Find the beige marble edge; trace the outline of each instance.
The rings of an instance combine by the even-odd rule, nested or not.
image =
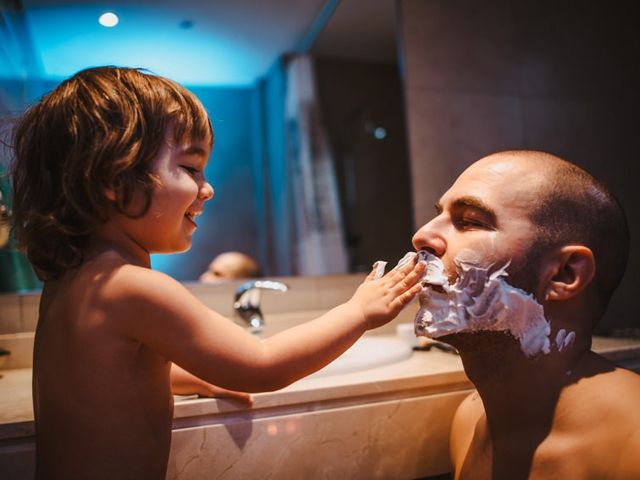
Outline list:
[[[254,405],[250,410],[239,407],[229,401],[214,399],[197,399],[176,403],[174,413],[174,426],[182,428],[194,422],[199,425],[215,422],[215,418],[226,418],[231,414],[244,411],[253,416],[276,416],[289,409],[303,411],[333,408],[338,404],[342,405],[385,401],[391,398],[407,398],[420,395],[441,393],[473,388],[463,371],[457,357],[439,352],[418,352],[408,360],[367,371],[365,378],[354,380],[361,372],[350,373],[320,378],[313,378],[302,380],[279,391],[254,395]]]
[[[276,392],[256,394],[253,409],[246,409],[222,399],[199,399],[176,401],[174,419],[177,429],[216,422],[216,416],[225,422],[233,415],[251,416],[270,415],[282,415],[287,407],[309,409],[331,408],[339,402],[356,402],[385,400],[394,395],[399,399],[421,393],[438,394],[472,387],[463,371],[459,357],[446,353],[434,351],[430,352],[418,352],[407,360],[393,364],[364,371],[324,377],[304,379]],[[27,440],[34,435],[33,414],[30,408],[31,369],[1,370],[0,374],[18,378],[16,391],[21,395],[21,402],[29,402],[28,408],[22,405],[22,409],[29,412],[0,422],[0,440],[23,439]],[[614,362],[640,357],[640,340],[605,338],[594,338],[594,350]],[[0,406],[4,408],[7,400],[0,396]]]

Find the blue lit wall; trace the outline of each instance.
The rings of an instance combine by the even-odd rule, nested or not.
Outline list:
[[[282,161],[271,172],[265,165],[283,158],[283,152],[274,152],[274,136],[281,140],[281,127],[273,121],[282,121],[280,113],[283,97],[281,81],[257,82],[264,87],[256,86],[257,65],[262,65],[258,46],[248,44],[228,29],[222,18],[210,23],[195,21],[192,27],[182,29],[174,14],[159,6],[119,6],[115,11],[120,17],[120,23],[113,29],[104,28],[97,24],[98,15],[105,10],[100,5],[83,5],[65,6],[26,1],[24,14],[15,13],[6,17],[17,28],[0,31],[0,42],[5,48],[0,50],[0,115],[16,113],[77,71],[91,66],[114,65],[145,68],[179,82],[191,89],[201,100],[210,114],[216,138],[213,152],[206,173],[215,190],[215,198],[207,204],[203,215],[199,219],[192,249],[184,254],[152,256],[152,266],[180,280],[196,280],[214,256],[223,251],[238,250],[258,258],[265,272],[279,272],[283,270],[266,264],[274,246],[283,252],[281,258],[288,259],[288,246],[277,240],[267,248],[265,240],[273,231],[286,233],[276,238],[286,237],[288,218],[284,201],[285,175],[278,174]],[[277,227],[272,227],[268,218],[271,191],[276,191]],[[265,99],[274,89],[279,91],[276,101]]]
[[[220,252],[231,250],[239,250],[257,258],[259,254],[256,212],[256,198],[252,165],[252,139],[251,90],[207,87],[195,87],[190,89],[198,96],[207,109],[211,118],[215,137],[213,152],[205,173],[215,192],[214,199],[206,203],[204,213],[197,222],[199,227],[194,236],[192,249],[182,254],[170,255],[152,255],[152,264],[154,268],[167,273],[179,280],[192,280],[197,278],[206,268],[211,259]]]
[[[252,137],[253,122],[252,115],[252,88],[191,87],[192,91],[199,97],[210,115],[215,135],[214,149],[205,173],[215,190],[215,198],[207,203],[203,214],[198,221],[199,229],[195,232],[192,250],[182,254],[170,255],[152,255],[152,266],[180,280],[194,280],[203,272],[212,258],[221,251],[238,250],[259,258],[256,212],[256,199],[252,164],[254,152]],[[39,82],[31,84],[14,80],[0,80],[0,116],[19,114],[27,104],[31,103],[56,86],[57,82]]]
[[[98,24],[97,19],[105,10],[103,5],[53,5],[27,6],[25,16],[34,48],[38,53],[43,75],[47,78],[61,80],[80,70],[91,66],[114,65],[146,68],[156,73],[185,84],[215,86],[251,86],[255,79],[256,62],[260,62],[255,46],[248,45],[228,31],[223,22],[216,23],[216,28],[206,28],[203,21],[196,19],[194,26],[186,29],[181,27],[173,9],[166,9],[159,5],[119,5],[112,10],[120,16],[120,21],[115,28],[105,28]],[[5,75],[0,67],[0,77]]]

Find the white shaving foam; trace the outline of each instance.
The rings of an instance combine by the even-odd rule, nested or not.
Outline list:
[[[373,266],[375,270],[375,277],[376,279],[382,277],[384,274],[387,263],[388,262],[382,261],[376,261]]]
[[[557,332],[555,341],[558,351],[562,351],[566,348],[570,347],[574,342],[576,337],[575,332],[571,331],[567,333],[566,329],[561,329]]]
[[[408,252],[400,259],[394,269],[398,269],[410,262],[413,262],[415,258],[418,254],[415,252]],[[375,269],[375,273],[374,278],[378,279],[384,275],[387,262],[379,260],[374,263],[373,268]]]
[[[522,351],[529,357],[542,353],[550,353],[550,326],[544,315],[543,308],[530,294],[507,283],[504,279],[507,275],[506,268],[508,264],[490,274],[489,270],[492,265],[485,267],[477,265],[469,256],[460,256],[454,260],[458,270],[458,277],[454,284],[450,285],[442,262],[439,258],[425,251],[419,251],[419,258],[427,261],[427,269],[422,279],[423,289],[419,297],[421,307],[415,319],[415,335],[436,338],[454,333],[482,331],[501,331],[510,333],[519,341]]]

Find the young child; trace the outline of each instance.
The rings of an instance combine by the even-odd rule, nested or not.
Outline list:
[[[150,269],[150,253],[187,251],[205,202],[213,197],[213,189],[203,176],[214,137],[204,108],[192,94],[172,81],[133,69],[102,67],[82,71],[60,85],[27,112],[14,131],[15,162],[13,172],[15,235],[44,283],[35,343],[33,385],[37,441],[37,477],[51,479],[164,479],[169,454],[173,405],[170,377],[171,361],[209,383],[228,389],[251,392],[276,390],[317,370],[341,354],[367,330],[391,321],[420,289],[419,281],[425,264],[411,262],[376,280],[372,271],[350,300],[314,320],[261,341],[199,302],[178,281]]]

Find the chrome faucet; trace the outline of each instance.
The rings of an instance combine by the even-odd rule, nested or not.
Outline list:
[[[260,304],[262,290],[268,290],[284,292],[288,291],[288,286],[282,282],[269,280],[253,280],[243,284],[236,290],[233,307],[236,315],[247,323],[252,333],[260,333],[264,328],[264,318],[261,311]]]

